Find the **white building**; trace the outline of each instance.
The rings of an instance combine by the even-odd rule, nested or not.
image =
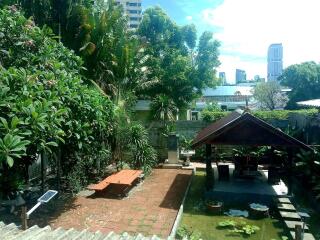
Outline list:
[[[271,44],[268,49],[268,60],[267,79],[269,81],[276,81],[283,71],[283,47],[281,43],[276,43],[278,44]]]
[[[253,87],[249,86],[218,86],[215,88],[208,88],[203,91],[203,95],[201,99],[196,103],[196,109],[201,110],[212,103],[217,103],[222,109],[227,110],[234,110],[238,108],[243,108],[248,107],[251,109],[255,108],[256,103],[253,98]]]
[[[141,0],[116,0],[116,3],[122,5],[125,13],[128,15],[128,24],[131,29],[136,29],[141,21],[142,17],[142,7]]]

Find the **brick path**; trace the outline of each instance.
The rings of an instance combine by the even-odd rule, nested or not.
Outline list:
[[[168,237],[174,222],[191,174],[191,170],[161,169],[154,169],[151,175],[143,182],[131,190],[129,197],[121,199],[111,198],[107,192],[105,196],[95,198],[89,197],[77,197],[68,207],[53,218],[47,222],[54,228],[60,227],[67,228],[83,229],[87,228],[93,231],[100,231],[106,233],[112,231],[117,233],[121,233],[125,231],[131,234],[141,233],[147,236],[155,234],[162,237]]]

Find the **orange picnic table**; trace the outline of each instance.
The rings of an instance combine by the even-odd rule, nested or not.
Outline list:
[[[138,178],[142,175],[142,171],[140,170],[123,170],[111,175],[100,182],[96,184],[92,184],[88,186],[88,189],[93,190],[99,191],[103,190],[108,186],[111,184],[127,185],[129,186]]]

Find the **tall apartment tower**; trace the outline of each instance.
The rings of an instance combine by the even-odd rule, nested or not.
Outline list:
[[[278,80],[278,77],[282,74],[283,70],[283,47],[281,43],[276,43],[278,44],[271,44],[268,49],[268,62],[267,77],[268,81],[274,81]]]
[[[246,73],[245,71],[240,69],[236,69],[236,84],[243,82],[247,81],[246,80]]]
[[[142,7],[141,0],[116,0],[116,3],[122,5],[125,13],[128,15],[128,24],[131,29],[136,29],[138,26],[141,20],[142,16]]]
[[[226,85],[227,81],[226,80],[226,73],[224,72],[219,72],[219,78],[221,81],[221,85],[223,85],[221,86]]]

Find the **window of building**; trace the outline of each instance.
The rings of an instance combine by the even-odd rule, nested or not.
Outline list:
[[[126,5],[129,6],[138,6],[138,3],[127,2]]]
[[[136,14],[139,13],[139,11],[137,10],[128,10],[128,12],[132,14]],[[140,12],[141,13],[141,10]]]
[[[130,24],[130,28],[137,28],[139,26],[136,24]]]
[[[192,111],[191,114],[191,119],[192,121],[196,121],[199,120],[199,112],[197,111]]]

